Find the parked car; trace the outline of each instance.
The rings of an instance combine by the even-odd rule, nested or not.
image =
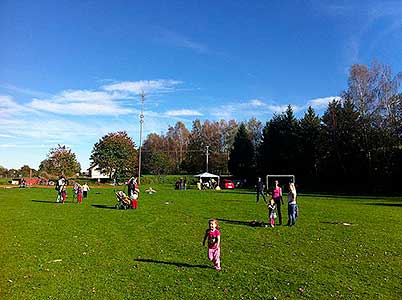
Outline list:
[[[224,179],[223,181],[222,179],[221,185],[223,189],[234,189],[235,187],[234,183],[230,180]]]

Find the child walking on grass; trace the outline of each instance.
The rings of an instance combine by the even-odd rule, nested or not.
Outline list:
[[[276,207],[275,200],[273,199],[271,199],[269,204],[268,207],[268,211],[270,222],[271,227],[274,227],[275,225],[276,211]]]
[[[221,270],[220,259],[220,234],[218,221],[215,219],[210,219],[209,222],[209,227],[206,231],[203,241],[203,245],[205,246],[205,243],[208,238],[208,259],[213,262],[215,270]]]
[[[63,186],[61,191],[62,203],[65,203],[67,195],[67,191],[65,186]]]
[[[77,203],[81,203],[83,198],[83,191],[81,186],[79,185],[77,189]]]

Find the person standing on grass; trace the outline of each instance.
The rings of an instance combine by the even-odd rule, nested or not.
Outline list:
[[[128,193],[127,191],[128,196],[131,201],[132,207],[133,209],[137,209],[138,207],[138,203],[139,191],[140,193],[139,187],[137,183],[137,178],[133,177],[131,177],[127,183],[127,187]]]
[[[78,185],[77,192],[77,203],[81,203],[83,198],[83,191],[81,185]]]
[[[82,187],[83,194],[83,198],[87,198],[88,196],[88,192],[90,189],[86,182],[85,182],[83,186]]]
[[[259,196],[261,195],[265,203],[267,204],[267,202],[266,198],[264,194],[264,187],[265,187],[260,177],[258,177],[258,181],[256,185],[256,203],[260,202],[259,201]]]
[[[207,241],[208,239],[208,259],[213,262],[215,270],[221,270],[220,257],[220,249],[221,241],[218,221],[215,219],[210,219],[208,223],[209,223],[209,228],[206,230],[203,241],[203,246],[205,246],[206,239]]]
[[[65,203],[67,196],[67,191],[65,186],[64,184],[61,191],[62,203]]]
[[[270,203],[268,206],[268,213],[270,221],[271,228],[275,226],[276,210],[276,205],[274,199],[272,199],[271,198]]]
[[[297,195],[295,186],[293,182],[290,182],[289,184],[288,203],[288,226],[292,226],[295,225],[297,213],[298,206],[297,208],[296,199]]]
[[[272,193],[272,199],[274,200],[276,207],[277,213],[279,220],[279,225],[282,225],[282,221],[281,206],[282,205],[284,204],[282,196],[282,189],[279,185],[279,181],[277,180],[275,180],[275,186]]]
[[[56,181],[56,186],[55,188],[57,192],[57,197],[56,202],[62,202],[63,198],[62,197],[62,192],[63,188],[65,185],[65,180],[63,176],[60,176],[57,182]]]

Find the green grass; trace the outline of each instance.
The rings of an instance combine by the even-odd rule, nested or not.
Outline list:
[[[0,299],[400,299],[402,280],[402,221],[402,203],[400,198],[336,197],[305,195],[299,195],[300,216],[295,227],[256,228],[248,226],[249,220],[266,218],[266,209],[262,203],[255,204],[254,194],[244,190],[215,192],[211,191],[174,191],[170,185],[154,186],[159,192],[153,195],[141,194],[139,209],[124,211],[112,209],[116,202],[113,190],[108,188],[92,189],[88,200],[80,205],[71,202],[71,189],[67,204],[55,204],[55,190],[42,188],[20,189],[0,189]],[[219,218],[222,232],[222,272],[216,272],[206,257],[206,248],[202,247],[202,239],[210,217]],[[352,223],[348,227],[341,223]]]

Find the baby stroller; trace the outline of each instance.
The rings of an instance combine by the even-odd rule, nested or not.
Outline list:
[[[117,200],[118,202],[115,207],[117,208],[115,209],[124,209],[124,210],[132,208],[132,204],[131,201],[127,195],[122,191],[114,191],[116,195]]]

